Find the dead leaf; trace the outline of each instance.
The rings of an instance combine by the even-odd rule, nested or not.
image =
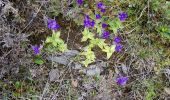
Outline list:
[[[36,75],[37,73],[35,69],[30,69],[30,74],[31,72],[32,77],[36,77]]]
[[[77,80],[73,80],[72,78],[72,83],[71,81],[72,86],[77,87],[78,85],[78,81]]]
[[[164,90],[169,96],[170,94],[170,88],[166,88],[165,86]]]

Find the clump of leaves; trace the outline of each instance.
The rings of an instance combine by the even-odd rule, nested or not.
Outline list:
[[[120,20],[117,18],[113,20],[109,20],[108,23],[110,25],[109,29],[110,27],[110,31],[111,30],[115,33],[117,33],[117,30],[121,28],[122,28],[122,24]]]
[[[83,32],[82,33],[83,37],[82,38],[82,42],[86,42],[90,43],[85,47],[85,50],[80,54],[86,57],[85,61],[82,61],[82,65],[83,64],[87,67],[90,63],[94,62],[96,57],[95,56],[93,50],[94,47],[98,46],[101,50],[107,54],[107,59],[109,59],[115,51],[117,45],[115,44],[109,44],[105,42],[106,39],[110,39],[112,34],[116,35],[119,29],[123,28],[122,26],[122,22],[126,20],[128,16],[127,13],[123,12],[119,12],[118,17],[113,19],[112,16],[101,14],[106,12],[106,7],[104,3],[106,2],[100,2],[96,3],[96,5],[97,6],[95,9],[97,13],[97,14],[92,12],[88,13],[85,18],[84,21],[84,27],[85,27]],[[119,51],[121,50],[122,46],[120,46]],[[118,11],[116,10],[115,10],[116,12]]]
[[[60,33],[58,30],[56,33],[54,30],[51,37],[47,37],[46,41],[44,42],[48,45],[47,46],[46,50],[50,52],[55,52],[56,51],[63,52],[67,50],[67,44],[63,43],[65,42],[60,38]]]
[[[161,25],[163,26],[159,26],[157,29],[158,34],[163,38],[168,39],[170,40],[170,27],[169,27],[166,25]]]
[[[94,38],[94,34],[89,31],[89,29],[85,28],[82,34],[83,34],[82,42],[89,40],[89,45],[87,46],[85,51],[80,54],[86,57],[86,60],[81,63],[83,64],[87,67],[90,63],[94,62],[96,57],[95,56],[94,52],[92,50],[93,47],[98,46],[103,52],[107,53],[107,59],[109,59],[115,50],[115,45],[112,45],[110,46],[104,42],[106,40],[98,38]]]
[[[44,60],[43,59],[40,55],[36,55],[33,60],[34,62],[35,63],[39,65],[40,65],[44,64]]]
[[[160,83],[158,82],[156,83],[150,80],[146,80],[148,81],[145,81],[147,89],[146,92],[146,100],[154,100],[152,99],[156,98],[157,95],[156,90],[160,87],[162,87]]]
[[[21,96],[22,86],[23,85],[22,82],[18,81],[16,81],[14,85],[14,86],[16,90],[17,91],[13,92],[13,95],[16,97],[20,97]]]

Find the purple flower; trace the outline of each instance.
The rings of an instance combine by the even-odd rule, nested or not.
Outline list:
[[[90,21],[89,19],[84,19],[84,26],[86,27],[90,27],[91,22]]]
[[[122,86],[126,85],[126,84],[129,79],[128,77],[124,77],[122,76],[118,78],[117,77],[116,82],[117,84]]]
[[[100,11],[104,13],[106,10],[107,9],[101,9]]]
[[[87,15],[86,14],[84,21],[84,26],[86,27],[90,27],[90,22],[91,24],[89,16]]]
[[[120,20],[121,21],[125,21],[128,17],[127,13],[123,12],[121,12],[121,14],[120,12],[118,16]]]
[[[96,19],[100,19],[101,17],[101,15],[100,14],[96,14]]]
[[[107,28],[108,24],[104,23],[102,23],[102,28]]]
[[[89,15],[85,15],[85,19],[90,19]]]
[[[114,38],[114,42],[117,44],[121,42],[121,38],[118,36],[117,36]]]
[[[99,2],[97,5],[98,9],[102,9],[104,6],[102,2]]]
[[[95,23],[95,21],[93,19],[90,24],[91,27],[94,27]]]
[[[105,30],[102,34],[102,38],[107,39],[110,37],[110,33],[106,31]]]
[[[84,26],[89,28],[90,27],[94,27],[95,23],[94,20],[90,20],[89,16],[87,14],[84,20]]]
[[[105,6],[102,2],[100,2],[97,4],[98,10],[99,8],[101,12],[105,12],[106,11]]]
[[[52,19],[48,19],[47,24],[48,24],[48,28],[54,30],[56,30],[60,28],[59,24],[57,23],[56,22],[56,21]]]
[[[83,4],[83,0],[77,0],[77,4],[82,5]]]
[[[123,46],[119,44],[118,46],[117,44],[115,48],[116,52],[120,52],[122,50]]]
[[[34,45],[35,46],[31,46],[32,50],[33,50],[35,55],[41,54],[40,53],[41,48],[42,50],[42,46]]]

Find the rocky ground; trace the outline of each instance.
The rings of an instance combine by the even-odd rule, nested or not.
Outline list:
[[[170,19],[169,13],[170,11],[170,2],[167,0],[145,0],[141,1],[135,0],[84,0],[82,5],[80,6],[77,0],[0,0],[0,99],[5,100],[169,100],[170,98]],[[112,16],[113,9],[119,9],[128,12],[128,16],[127,21],[123,23],[124,29],[119,31],[118,34],[121,37],[123,48],[121,52],[114,52],[112,56],[108,59],[106,59],[106,53],[101,52],[100,48],[96,47],[92,50],[95,52],[96,57],[95,61],[86,67],[79,61],[85,57],[79,56],[84,48],[89,42],[81,42],[82,34],[84,27],[82,24],[84,14],[88,14],[96,11],[95,5],[99,2],[104,2],[108,7],[105,15],[115,18],[114,13]],[[61,38],[67,45],[68,50],[62,53],[60,52],[48,52],[48,50],[42,50],[41,56],[35,56],[34,51],[32,48],[33,45],[41,45],[45,44],[46,39],[51,36],[52,32],[48,27],[48,18],[55,19],[60,26]],[[111,43],[112,39],[108,39],[105,43]],[[42,47],[45,48],[46,44]]]

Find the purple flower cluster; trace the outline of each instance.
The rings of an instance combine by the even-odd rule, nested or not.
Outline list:
[[[128,17],[127,13],[123,12],[120,12],[118,15],[118,16],[120,20],[121,21],[125,21]]]
[[[123,47],[120,43],[121,42],[121,38],[118,36],[116,36],[113,41],[115,41],[113,42],[117,45],[116,46],[115,48],[116,52],[120,52],[121,51]]]
[[[122,77],[118,77],[116,80],[116,83],[119,85],[123,86],[126,85],[126,84],[129,79],[130,78],[126,77],[120,76]]]
[[[83,0],[77,0],[77,4],[80,5],[84,4],[83,3]]]
[[[104,39],[108,39],[110,37],[110,33],[107,31],[104,30],[108,27],[108,24],[103,22],[101,25],[101,26],[103,30],[101,37]],[[84,20],[84,26],[88,28],[92,27],[93,28],[95,24],[95,21],[90,19],[90,18],[87,14]],[[115,45],[116,43],[116,48],[115,48],[117,52],[120,52],[121,51],[123,47],[120,43],[121,41],[120,37],[115,37],[114,40]],[[97,8],[100,9],[101,12],[105,12],[106,11],[106,7],[102,2],[98,2],[97,4]],[[124,12],[120,12],[118,16],[121,21],[123,21],[128,17],[126,13]],[[100,14],[96,14],[95,16],[97,20],[100,19],[101,19],[101,15]],[[78,5],[79,4],[82,4],[83,2],[83,0],[77,0]]]
[[[100,9],[101,12],[105,12],[106,10],[106,6],[101,2],[100,1],[97,5],[97,8]]]
[[[110,37],[110,33],[107,31],[103,31],[102,36],[103,39],[108,39]],[[104,29],[108,27],[108,24],[104,23],[102,23],[102,28]]]
[[[52,30],[56,30],[60,28],[59,24],[53,19],[48,19],[47,22],[47,27]],[[39,45],[32,45],[31,47],[35,55],[39,55],[41,50],[43,47],[42,45],[38,46]]]
[[[52,19],[48,19],[47,24],[48,28],[52,30],[56,30],[60,28],[59,24],[54,20]]]
[[[88,28],[92,27],[93,28],[95,24],[95,21],[90,19],[90,18],[87,14],[86,17],[84,20],[84,26]]]
[[[106,7],[102,2],[98,2],[97,4],[97,8],[101,10],[99,11],[104,13],[106,11]],[[103,39],[108,39],[110,37],[110,33],[107,31],[103,31],[102,36]],[[107,28],[108,26],[109,25],[105,23],[101,23],[103,24],[101,25],[103,29]],[[101,17],[100,18],[99,14],[96,14],[96,19],[100,19]]]

